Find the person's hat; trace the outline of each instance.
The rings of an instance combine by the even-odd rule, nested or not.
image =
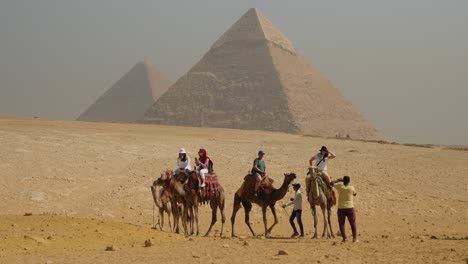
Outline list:
[[[292,186],[295,187],[300,188],[301,186],[301,184],[297,182],[295,183],[293,183]]]
[[[321,151],[328,151],[326,146],[322,146],[320,150]]]
[[[258,155],[263,155],[266,153],[262,150],[261,149],[258,153]]]
[[[186,152],[185,148],[180,148],[179,150],[179,154],[186,154]]]

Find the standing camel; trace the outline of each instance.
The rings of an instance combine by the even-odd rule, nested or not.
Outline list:
[[[222,225],[220,235],[222,238],[225,220],[224,207],[225,209],[225,196],[223,187],[217,183],[215,190],[211,189],[207,186],[202,196],[198,191],[200,188],[200,180],[199,176],[194,170],[190,176],[183,171],[182,171],[177,175],[175,176],[176,180],[175,185],[177,191],[186,198],[186,209],[184,209],[184,213],[186,219],[188,218],[188,214],[190,214],[190,218],[191,234],[193,234],[193,223],[195,220],[196,231],[196,235],[199,235],[198,216],[198,208],[199,204],[209,202],[212,212],[212,218],[210,226],[205,236],[209,235],[214,225],[217,221],[217,210],[220,209]],[[211,195],[207,194],[210,192],[215,192]],[[207,179],[212,175],[206,175]]]
[[[171,222],[172,206],[170,202],[170,196],[169,192],[164,190],[164,188],[161,188],[161,192],[157,190],[157,181],[155,181],[151,187],[151,190],[153,198],[155,204],[158,209],[158,221],[157,225],[159,225],[161,231],[164,227],[164,213],[167,213],[168,216],[169,226],[172,231],[173,228]]]
[[[161,174],[161,177],[156,180],[155,183],[157,186],[161,186],[172,194],[170,200],[172,207],[172,213],[174,220],[174,229],[176,233],[180,232],[179,220],[182,220],[184,231],[186,234],[187,230],[185,225],[186,221],[183,217],[180,206],[185,207],[185,201],[184,197],[180,195],[175,188],[175,180],[173,176],[173,171],[167,170]]]
[[[322,211],[324,226],[322,237],[325,237],[326,234],[327,238],[335,237],[332,230],[331,219],[331,208],[333,204],[332,200],[326,196],[322,188],[322,186],[326,184],[319,174],[321,174],[313,167],[309,167],[308,177],[306,175],[306,191],[309,202],[312,210],[312,214],[314,218],[314,229],[315,229],[313,238],[318,239],[317,231],[318,215],[317,217],[316,205],[320,205]]]
[[[187,174],[185,170],[180,170],[178,174],[174,178],[174,189],[178,194],[184,201],[184,205],[182,221],[185,222],[184,226],[190,227],[190,232],[187,227],[185,234],[188,235],[199,235],[198,210],[200,202],[200,198],[197,191],[199,182],[198,179],[193,179]],[[191,220],[187,223],[189,219]]]
[[[205,194],[204,198],[202,195],[202,200],[206,202],[208,202],[209,201],[212,212],[212,218],[210,226],[208,230],[205,235],[205,237],[209,235],[212,229],[212,228],[217,221],[217,209],[219,208],[221,216],[221,221],[222,225],[221,228],[220,237],[224,236],[223,235],[223,231],[225,222],[226,219],[224,210],[225,206],[225,195],[224,188],[219,184],[217,184],[216,190],[217,192],[217,196],[216,194],[209,196],[211,195]]]
[[[284,181],[279,189],[274,189],[269,193],[263,192],[255,196],[253,192],[254,185],[256,180],[253,176],[247,175],[244,183],[240,190],[236,192],[234,197],[233,212],[231,217],[232,231],[232,237],[236,237],[234,229],[235,218],[238,211],[241,207],[241,203],[244,208],[245,214],[245,222],[249,228],[254,237],[255,233],[252,228],[250,222],[250,212],[252,208],[252,203],[258,204],[262,208],[264,228],[265,228],[265,236],[269,237],[274,226],[278,224],[278,220],[275,205],[277,201],[282,199],[286,194],[291,183],[297,176],[293,173],[288,174],[284,174]],[[274,222],[270,228],[267,228],[267,221],[266,212],[268,207],[270,208],[274,218]]]

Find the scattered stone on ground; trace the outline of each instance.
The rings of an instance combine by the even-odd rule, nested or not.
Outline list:
[[[146,247],[150,247],[154,245],[153,241],[151,239],[147,239],[146,241],[145,239],[144,246]]]
[[[283,250],[279,250],[278,253],[278,255],[288,255],[287,251]]]
[[[105,251],[116,251],[116,247],[112,245],[108,245],[107,247],[106,245]]]

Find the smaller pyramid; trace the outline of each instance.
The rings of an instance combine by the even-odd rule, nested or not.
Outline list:
[[[157,70],[155,66],[147,62],[139,62],[126,74],[122,78],[103,94],[85,111],[76,119],[79,121],[102,122],[135,122],[143,118],[146,112],[163,93],[170,87],[171,83]]]

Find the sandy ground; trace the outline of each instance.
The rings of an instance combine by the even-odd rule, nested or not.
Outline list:
[[[362,263],[465,263],[468,256],[468,152],[433,148],[426,148],[309,137],[267,132],[154,126],[148,125],[109,124],[2,118],[0,124],[0,263],[140,263],[164,261],[164,263],[232,263],[252,262]],[[232,210],[232,198],[260,148],[267,152],[266,161],[271,176],[280,184],[283,172],[295,172],[299,176],[298,181],[303,183],[308,159],[321,145],[326,145],[339,156],[330,163],[329,173],[334,178],[349,174],[358,193],[355,201],[360,239],[360,243],[339,244],[341,238],[312,240],[313,223],[309,206],[305,207],[303,220],[307,234],[305,239],[288,239],[291,232],[286,213],[278,207],[280,223],[273,231],[274,239],[252,238],[243,222],[243,212],[238,213],[237,232],[242,238],[220,238],[217,231],[209,238],[195,237],[191,238],[152,229],[152,199],[149,188],[150,184],[165,168],[174,168],[178,147],[185,147],[192,157],[200,147],[207,148],[213,159],[222,184],[226,188],[227,200],[225,232],[229,236],[231,227],[229,220]],[[260,207],[254,207],[252,214],[253,227],[259,234],[262,230]],[[201,232],[205,232],[210,219],[209,207],[201,207]],[[144,247],[145,239],[153,239],[153,247]],[[333,226],[335,233],[338,227],[334,208]],[[115,245],[116,251],[104,251],[107,245]],[[287,250],[288,256],[276,256],[279,250]],[[218,222],[215,227],[218,232],[222,225]],[[283,201],[293,196],[292,190]],[[27,212],[33,216],[22,216]]]

